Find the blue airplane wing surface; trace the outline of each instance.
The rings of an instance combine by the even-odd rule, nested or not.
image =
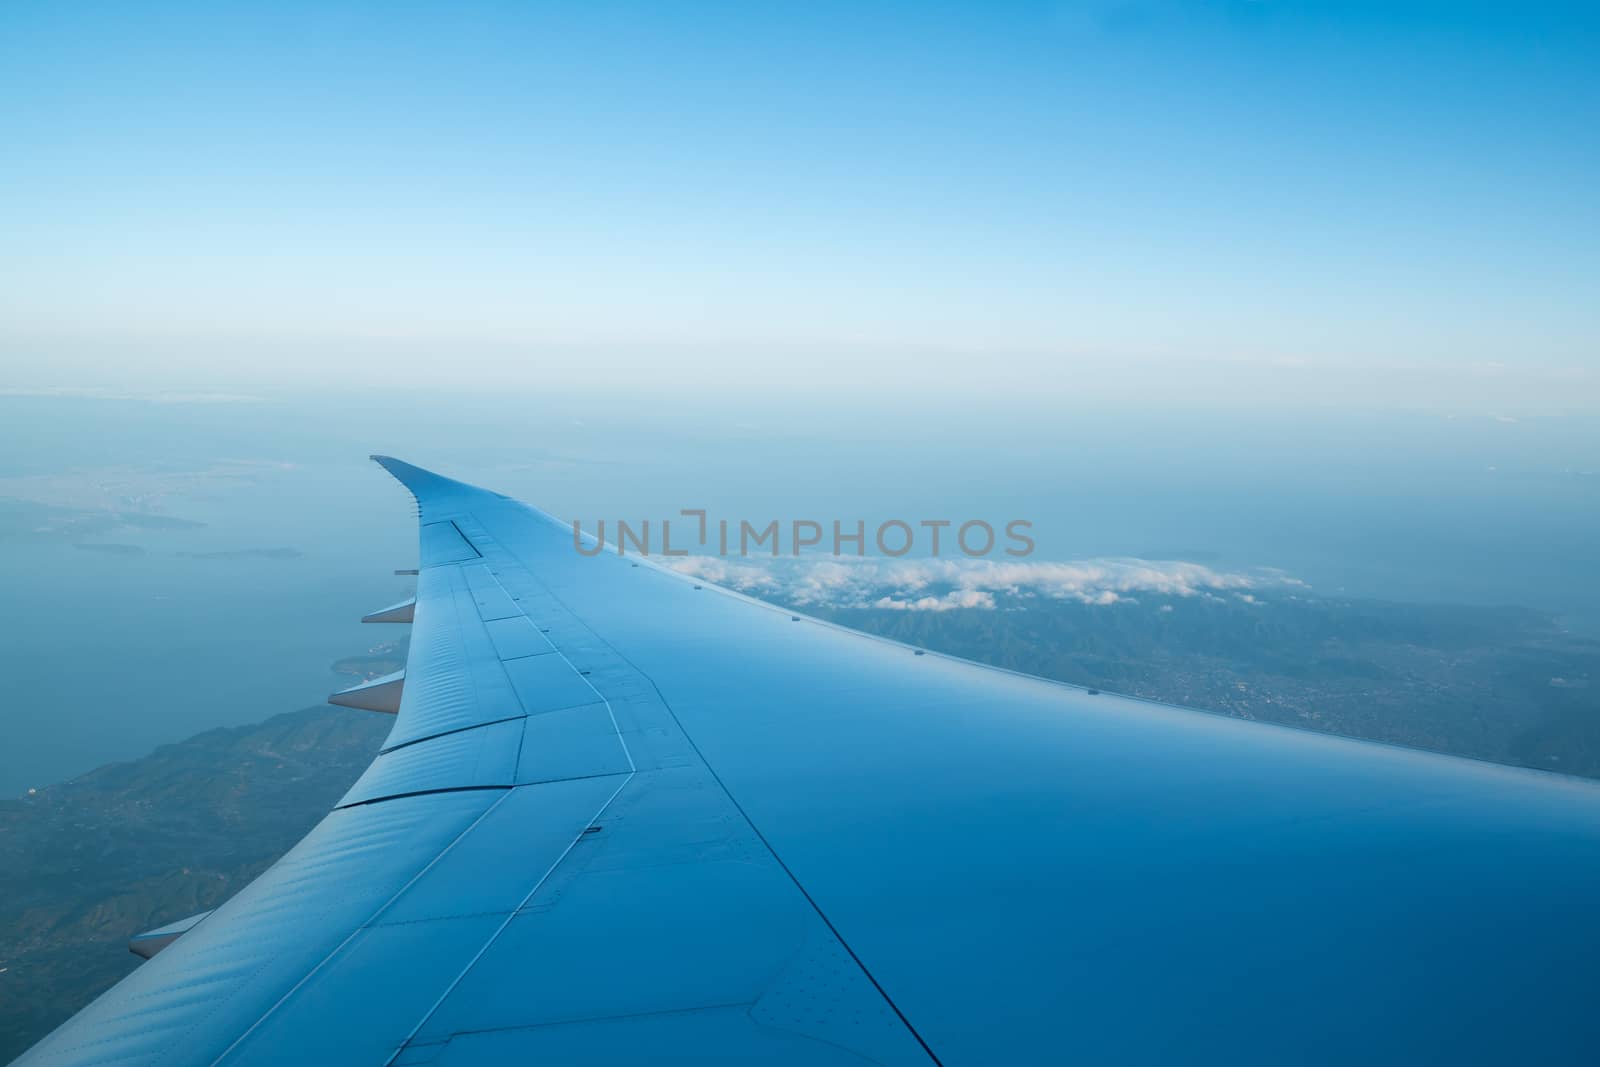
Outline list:
[[[421,533],[417,600],[375,614],[414,623],[406,671],[334,699],[397,714],[383,751],[330,815],[276,865],[214,912],[145,936],[154,957],[23,1056],[22,1064],[475,1064],[1592,1063],[1599,1044],[1600,787],[1589,782],[1202,714],[993,670],[821,623],[627,556],[575,552],[572,529],[511,499],[378,456],[417,499]]]

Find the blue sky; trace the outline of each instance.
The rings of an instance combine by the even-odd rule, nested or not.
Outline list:
[[[468,374],[487,384],[599,383],[620,371],[636,383],[754,390],[837,386],[1211,404],[1271,402],[1527,411],[1600,410],[1600,13],[1585,4],[1262,3],[720,4],[6,4],[0,14],[0,372],[22,387],[161,381],[332,383],[378,375],[413,384]]]

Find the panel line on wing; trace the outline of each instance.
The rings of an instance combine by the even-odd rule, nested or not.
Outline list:
[[[515,787],[511,785],[467,785],[425,789],[409,792],[390,794],[341,804],[333,810],[343,810],[414,797],[450,793],[499,790],[508,791]]]
[[[464,966],[401,1042],[386,1062],[384,1067],[392,1067],[468,974],[526,905],[540,890],[553,872],[558,868],[586,833],[579,831],[513,910],[508,914],[495,931]],[[635,776],[631,771],[600,806],[588,821],[591,825],[601,818],[622,791]]]
[[[496,543],[469,514],[452,521],[483,562],[457,568],[470,589],[482,623],[498,651],[494,627],[499,624],[509,630],[523,621],[550,650],[548,666],[543,652],[501,657],[501,665],[529,717],[577,708],[592,703],[604,705],[616,742],[631,774],[639,769],[609,698],[595,686],[592,679],[535,624],[526,606],[499,580],[497,567],[512,566],[522,573],[527,573],[516,558]],[[549,697],[541,695],[559,686],[568,694],[576,693],[579,684],[595,697],[591,702],[568,695]],[[499,616],[504,604],[517,604],[515,616]],[[486,610],[497,613],[493,619],[483,616]],[[565,609],[553,596],[548,601]],[[519,767],[523,756],[519,749]]]
[[[704,756],[693,738],[684,727],[658,687],[642,672],[638,672],[655,690],[657,698],[676,724],[684,740],[694,751],[702,766],[743,820],[836,940],[932,1061],[938,1067],[943,1067],[942,1062],[897,1004],[893,1000],[794,873],[751,819]],[[613,648],[612,653],[626,663],[628,658]]]
[[[363,922],[355,928],[266,1010],[212,1061],[212,1067],[219,1065],[254,1032],[354,940],[376,917],[393,904],[414,884],[430,870],[506,799],[503,795],[490,804],[456,835]]]
[[[599,660],[608,660],[625,668],[624,674],[639,680],[653,696],[651,703],[663,710],[679,738],[688,746],[700,768],[708,775],[725,801],[802,898],[806,908],[820,920],[830,935],[920,1048],[935,1065],[942,1064],[938,1057],[839,931],[755,824],[708,762],[653,680],[613,646],[589,629],[549,586],[538,580],[521,560],[503,548],[477,536],[479,525],[471,516],[463,516],[464,531],[486,562],[486,577],[491,566],[496,573],[508,569],[498,558],[508,557],[519,578],[537,586],[542,596],[562,618],[563,628],[580,637],[581,644]],[[612,701],[597,687],[589,672],[580,672],[583,679],[604,703],[611,720],[635,773],[639,770],[618,722]],[[557,653],[568,666],[577,670],[564,641],[551,639]],[[523,600],[523,611],[528,613],[528,603]],[[471,970],[470,965],[461,977]]]
[[[396,725],[385,745],[385,751],[461,729],[519,716],[523,710],[480,615],[459,566],[428,567],[418,579],[418,604],[406,669],[407,680]]]
[[[380,755],[401,751],[414,746],[473,730],[481,729],[502,723],[516,721],[526,718],[526,715],[514,715],[484,723],[478,723],[464,726],[438,734],[406,741],[381,750]]]

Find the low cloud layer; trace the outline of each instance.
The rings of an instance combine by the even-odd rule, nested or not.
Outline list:
[[[1222,572],[1197,563],[1126,558],[1055,562],[1003,562],[979,559],[896,560],[869,558],[731,559],[693,556],[662,561],[675,570],[755,596],[781,599],[797,605],[917,611],[945,611],[965,608],[990,610],[1036,598],[1074,601],[1092,605],[1109,605],[1147,595],[1182,598],[1230,593],[1250,601],[1253,589],[1302,584],[1278,572]]]

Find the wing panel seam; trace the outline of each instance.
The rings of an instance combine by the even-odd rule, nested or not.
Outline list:
[[[942,1062],[916,1028],[853,949],[731,792],[699,747],[653,679],[611,644],[583,622],[562,597],[543,582],[509,550],[505,550],[524,574],[544,588],[545,592],[570,618],[649,686],[684,740],[725,797],[810,907],[916,1041],[936,1067],[943,1067]],[[582,677],[606,705],[618,737],[622,736],[609,700],[596,689],[588,677]],[[569,666],[577,669],[558,646],[557,652]],[[623,738],[623,747],[632,765],[632,757]]]
[[[386,900],[365,920],[355,928],[296,982],[216,1057],[211,1061],[212,1067],[219,1065],[270,1017],[334,959],[379,916],[390,907],[425,874],[430,870],[510,795],[510,789],[498,798],[464,828],[443,848]]]
[[[423,1015],[385,1063],[385,1067],[392,1067],[463,980],[521,911],[540,889],[586,834],[587,828],[600,818],[637,774],[631,770],[623,780],[572,839],[530,890],[523,897]]]

